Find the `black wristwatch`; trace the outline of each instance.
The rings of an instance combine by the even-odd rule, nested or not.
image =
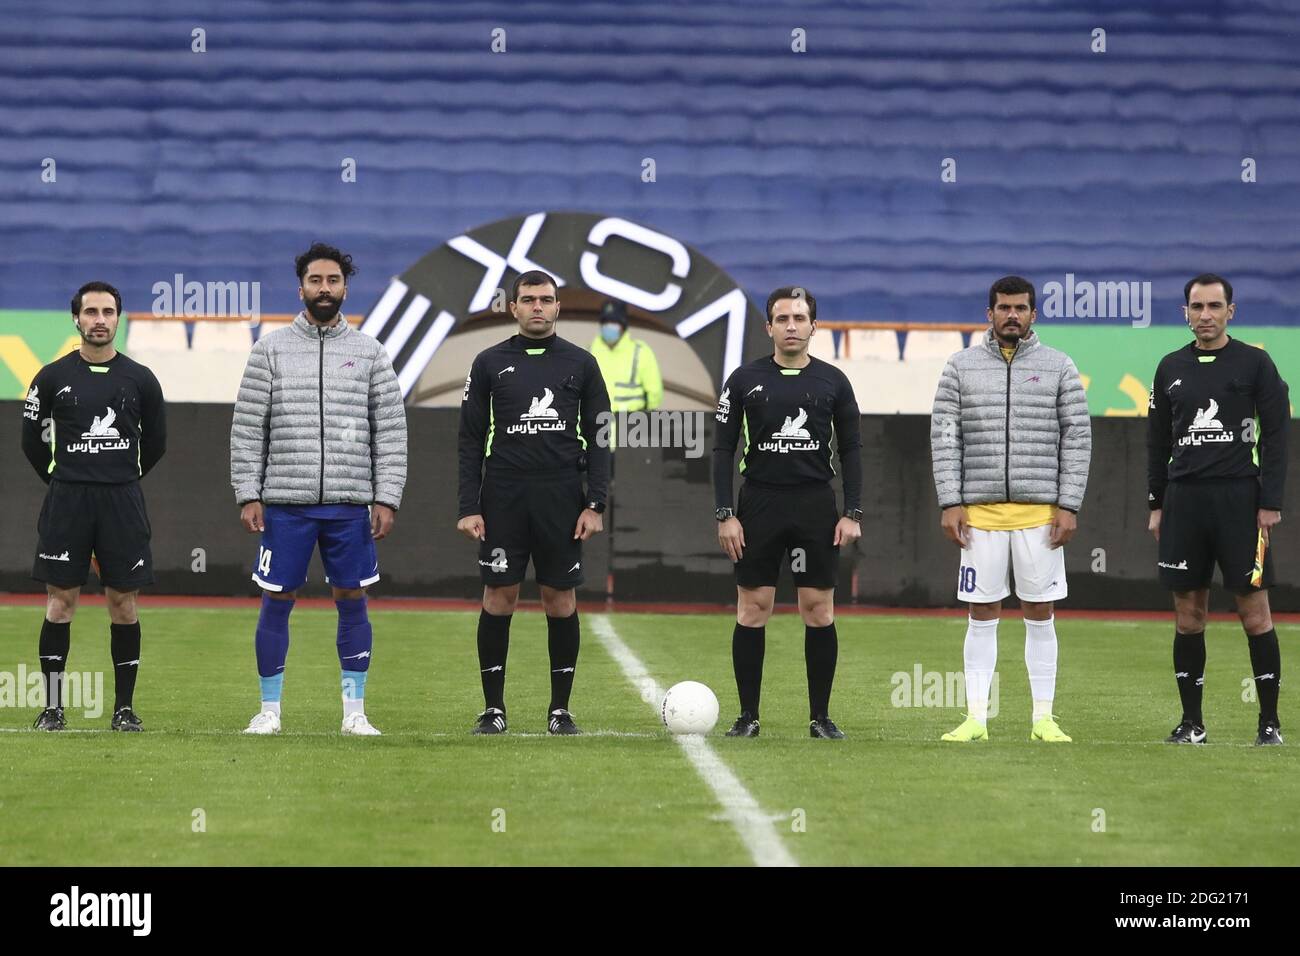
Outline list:
[[[843,517],[856,521],[860,523],[863,515],[862,509],[859,508],[855,509],[849,509],[844,512]]]
[[[734,510],[731,508],[719,508],[715,510],[715,517],[717,521],[724,521],[735,516]]]
[[[602,502],[590,501],[586,504],[587,509],[591,510],[598,514],[603,514],[606,509],[606,505]]]

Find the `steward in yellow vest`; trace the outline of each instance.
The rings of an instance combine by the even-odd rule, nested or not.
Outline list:
[[[662,380],[656,356],[648,344],[627,334],[628,322],[626,307],[620,302],[608,299],[601,308],[600,331],[590,346],[590,351],[596,359],[609,392],[612,412],[649,411],[661,406],[663,394]]]

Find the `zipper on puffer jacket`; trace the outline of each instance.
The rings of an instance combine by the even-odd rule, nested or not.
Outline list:
[[[320,471],[318,503],[323,505],[323,494],[325,459],[325,437],[323,391],[323,369],[324,341],[325,333],[323,328],[318,328],[319,344],[319,373],[318,382],[320,437]]]
[[[1011,365],[1014,358],[1014,352],[1011,360],[1006,360],[1007,370],[1005,420],[1005,434],[1004,469],[1006,501],[1011,502],[1009,476],[1010,454],[1010,424],[1011,402],[1011,386],[1012,382],[1011,371]]]

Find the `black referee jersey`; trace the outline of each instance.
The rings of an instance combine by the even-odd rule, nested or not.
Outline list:
[[[836,443],[842,466],[845,511],[861,507],[861,480],[859,412],[851,384],[841,370],[812,356],[808,365],[800,369],[784,369],[769,355],[736,368],[726,382],[715,415],[717,423],[712,460],[716,508],[733,508],[734,455],[739,441],[744,441],[740,470],[746,479],[762,485],[795,486],[829,482],[836,472],[832,460],[832,438]]]
[[[1162,509],[1167,483],[1210,479],[1260,477],[1259,509],[1281,510],[1287,465],[1287,432],[1290,416],[1288,389],[1270,356],[1263,350],[1231,339],[1218,350],[1201,350],[1193,343],[1165,356],[1158,365],[1149,399],[1148,434],[1148,505],[1153,510]]]
[[[517,476],[542,478],[568,472],[577,474],[585,460],[588,500],[603,504],[607,495],[610,451],[594,440],[610,409],[610,398],[595,358],[585,350],[553,334],[543,339],[531,339],[518,334],[478,354],[472,364],[462,399],[459,424],[459,517],[481,513],[479,500],[484,462],[488,470]]]
[[[77,350],[41,368],[26,395],[21,447],[39,476],[47,483],[54,479],[72,482],[125,485],[142,477],[162,458],[166,447],[165,411],[161,387],[149,368],[120,353],[104,363],[90,363]]]

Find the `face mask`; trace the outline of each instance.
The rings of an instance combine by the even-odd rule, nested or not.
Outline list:
[[[622,326],[617,323],[602,323],[600,331],[601,337],[607,344],[612,345],[616,343],[622,334],[623,330]]]

